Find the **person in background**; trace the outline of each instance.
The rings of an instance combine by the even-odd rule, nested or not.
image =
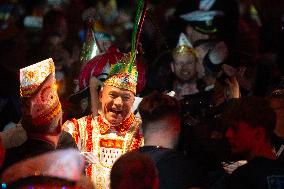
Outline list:
[[[142,127],[144,138],[144,146],[139,148],[139,152],[147,154],[152,158],[156,165],[158,171],[160,183],[160,189],[173,188],[179,189],[180,188],[200,188],[203,184],[202,168],[196,161],[186,156],[181,152],[176,151],[177,144],[178,144],[181,127],[180,125],[181,119],[179,114],[180,108],[178,101],[174,98],[158,92],[154,92],[149,95],[144,97],[140,104],[138,109],[142,119]]]
[[[111,171],[110,178],[111,182],[110,187],[112,189],[130,189],[134,188],[139,189],[158,189],[159,181],[157,171],[154,163],[151,158],[147,155],[136,152],[128,152],[120,157],[114,164]]]
[[[279,188],[283,188],[284,170],[284,162],[277,159],[276,154],[272,147],[271,140],[276,124],[276,115],[270,105],[270,102],[266,99],[260,97],[251,96],[238,99],[231,105],[224,116],[225,123],[228,127],[226,133],[226,137],[230,144],[232,153],[239,156],[239,158],[248,161],[248,163],[239,167],[229,176],[227,188],[253,188],[258,189]]]
[[[56,90],[55,67],[52,59],[48,59],[27,67],[20,69],[20,93],[21,97],[23,118],[22,119],[22,126],[27,133],[27,140],[21,145],[7,150],[6,152],[3,168],[7,168],[14,163],[32,156],[55,150],[58,143],[61,132],[62,120],[62,113],[61,104]]]
[[[204,75],[204,69],[201,63],[199,62],[197,53],[186,36],[182,33],[181,32],[180,37],[177,45],[174,49],[172,54],[173,58],[173,62],[171,63],[171,67],[172,71],[176,77],[176,79],[173,84],[173,89],[175,93],[175,97],[179,100],[181,100],[185,94],[186,95],[195,94],[199,92],[197,84],[197,80],[203,77]]]

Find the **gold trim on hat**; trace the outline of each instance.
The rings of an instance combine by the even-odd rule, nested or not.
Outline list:
[[[173,51],[173,55],[181,55],[190,54],[194,56],[196,59],[197,57],[197,55],[194,49],[189,47],[185,45],[180,45],[182,46],[177,46]]]

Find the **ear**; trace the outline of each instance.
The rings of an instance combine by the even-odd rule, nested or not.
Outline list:
[[[101,103],[102,99],[102,97],[103,93],[102,95],[104,86],[102,86],[99,92],[99,99]]]
[[[266,130],[262,127],[258,127],[260,128],[255,128],[255,136],[257,140],[266,140]]]

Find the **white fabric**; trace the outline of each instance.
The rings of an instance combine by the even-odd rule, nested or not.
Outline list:
[[[216,1],[217,0],[200,0],[199,7],[200,10],[203,10],[208,11],[213,5]]]
[[[179,37],[179,41],[178,42],[177,47],[180,46],[186,46],[190,48],[194,48],[193,47],[191,43],[187,37],[186,37],[184,33],[181,33]]]
[[[225,14],[221,11],[208,11],[198,10],[196,11],[195,11],[181,15],[180,14],[180,18],[186,21],[209,21],[214,20],[212,19],[216,16],[221,16]]]

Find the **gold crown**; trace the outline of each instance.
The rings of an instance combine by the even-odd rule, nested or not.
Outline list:
[[[180,45],[182,46],[176,46],[178,47],[174,48],[173,53],[173,55],[177,55],[192,54],[196,59],[197,55],[194,49],[185,45]]]

